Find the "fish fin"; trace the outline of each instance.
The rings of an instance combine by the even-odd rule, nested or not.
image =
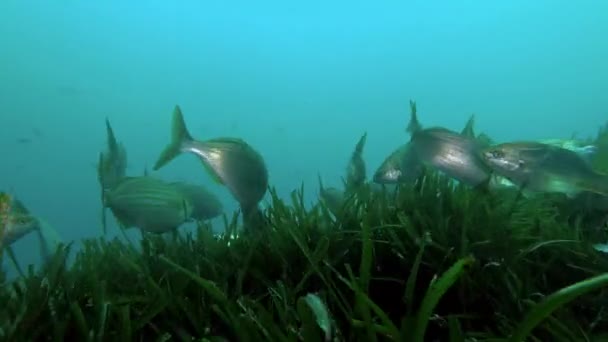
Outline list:
[[[241,207],[242,218],[243,222],[243,227],[246,232],[251,232],[258,231],[264,227],[267,223],[265,219],[264,215],[257,204],[251,207]]]
[[[163,150],[153,168],[154,171],[158,170],[178,156],[182,151],[183,146],[193,140],[186,126],[180,107],[176,105],[173,112],[172,124],[171,139],[170,143]]]
[[[117,140],[114,133],[108,118],[106,116],[105,123],[106,121],[107,141],[108,145],[108,149],[111,153],[115,153],[117,152],[119,147],[118,144]]]
[[[586,145],[577,150],[577,154],[587,162],[591,164],[598,151],[599,150],[597,146],[593,145]]]
[[[566,181],[560,177],[555,177],[548,175],[545,179],[545,183],[544,187],[551,190],[551,192],[563,193],[567,197],[571,199],[576,197],[580,193],[584,190],[588,190],[592,192],[596,192],[598,191],[591,186],[588,186],[587,182],[570,181]]]
[[[23,214],[27,215],[30,213],[26,206],[23,203],[23,202],[15,197],[13,197],[11,206],[12,204],[13,211],[15,211],[21,214]]]
[[[407,126],[406,131],[412,135],[417,132],[423,129],[422,128],[422,127],[418,120],[417,115],[417,109],[415,101],[410,100],[410,107],[411,113],[410,120]]]
[[[131,223],[127,223],[127,221],[121,213],[121,211],[116,210],[111,207],[110,208],[110,209],[114,217],[117,224],[121,230],[124,230],[137,226],[137,224],[133,224],[130,220],[129,222]]]
[[[21,267],[15,254],[13,248],[9,245],[5,247],[5,248],[14,266],[21,278],[26,278],[22,268]]]
[[[608,243],[597,243],[592,246],[595,250],[596,250],[603,253],[608,253]]]
[[[62,239],[59,235],[56,230],[51,227],[47,222],[37,217],[39,224],[39,229],[37,229],[37,233],[39,238],[40,244],[40,249],[41,257],[45,263],[49,261],[54,253],[57,251],[57,248],[62,241]]]
[[[490,176],[488,176],[485,180],[474,186],[473,189],[478,192],[485,194],[487,194],[490,192],[491,188],[492,177]]]
[[[598,174],[594,179],[590,180],[592,181],[587,180],[575,183],[579,189],[589,192],[604,196],[608,196],[608,175]]]
[[[475,119],[475,114],[471,114],[471,115],[462,131],[461,130],[461,135],[465,136],[466,137],[474,139],[475,137],[474,129]]]
[[[360,138],[355,148],[354,154],[359,155],[361,155],[363,151],[366,141],[367,137],[367,133],[365,132]]]

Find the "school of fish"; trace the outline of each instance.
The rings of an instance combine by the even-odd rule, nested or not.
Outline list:
[[[485,134],[475,134],[475,115],[471,116],[460,133],[444,127],[423,127],[418,118],[416,103],[410,100],[410,118],[405,130],[409,137],[393,150],[374,172],[369,183],[375,191],[395,190],[398,184],[414,184],[428,170],[438,171],[457,182],[473,187],[486,186],[490,189],[517,188],[527,196],[539,193],[560,193],[570,198],[583,194],[606,200],[594,202],[608,203],[608,176],[594,169],[591,162],[597,151],[597,146],[573,139],[548,139],[537,141],[519,141],[496,143]],[[159,234],[175,231],[185,223],[206,221],[221,215],[225,210],[217,196],[200,184],[163,179],[146,171],[136,175],[127,174],[127,149],[117,138],[108,118],[105,122],[107,141],[105,150],[98,154],[97,172],[102,208],[101,214],[103,231],[107,232],[107,210],[111,212],[121,229],[138,228],[143,232]],[[175,105],[171,119],[170,140],[160,152],[152,170],[160,170],[182,154],[194,155],[201,163],[201,169],[218,184],[228,189],[240,208],[245,228],[263,215],[259,206],[268,189],[268,171],[262,154],[244,140],[236,137],[218,137],[199,139],[191,135],[180,107]],[[367,182],[367,167],[362,154],[369,135],[362,133],[346,165],[343,188],[325,186],[319,174],[319,200],[337,218],[345,204]],[[0,251],[31,232],[41,230],[40,220],[31,214],[19,200],[6,193],[0,193]]]

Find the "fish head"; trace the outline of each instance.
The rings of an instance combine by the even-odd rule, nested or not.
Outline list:
[[[373,182],[379,184],[393,184],[411,182],[415,181],[422,174],[422,164],[412,149],[409,143],[399,147],[387,157],[373,175]]]
[[[538,145],[510,143],[506,143],[490,147],[482,150],[481,155],[482,160],[497,174],[515,183],[519,184],[527,182],[539,169],[543,159],[544,152],[542,146]]]
[[[373,176],[373,182],[380,184],[389,184],[398,183],[400,178],[401,178],[403,173],[397,165],[393,165],[386,163],[379,167],[376,171]]]
[[[0,244],[5,245],[9,245],[22,237],[35,230],[39,229],[40,223],[38,219],[31,215],[27,214],[13,213],[2,222],[2,226],[0,230]]]
[[[525,164],[523,160],[519,156],[516,150],[508,148],[508,146],[497,145],[486,149],[482,151],[482,157],[487,164],[493,169],[497,171],[516,172],[520,170]]]

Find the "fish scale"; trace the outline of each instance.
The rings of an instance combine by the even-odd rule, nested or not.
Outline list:
[[[137,227],[145,231],[161,233],[175,229],[184,223],[190,220],[193,208],[192,204],[188,199],[176,186],[157,178],[149,176],[142,176],[138,177],[125,177],[114,187],[104,194],[104,206],[109,208],[121,226],[125,228]]]

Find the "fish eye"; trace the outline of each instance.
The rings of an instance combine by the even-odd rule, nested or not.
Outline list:
[[[489,155],[493,158],[497,159],[502,158],[504,157],[504,153],[502,151],[498,150],[491,150],[490,152],[489,150]]]

